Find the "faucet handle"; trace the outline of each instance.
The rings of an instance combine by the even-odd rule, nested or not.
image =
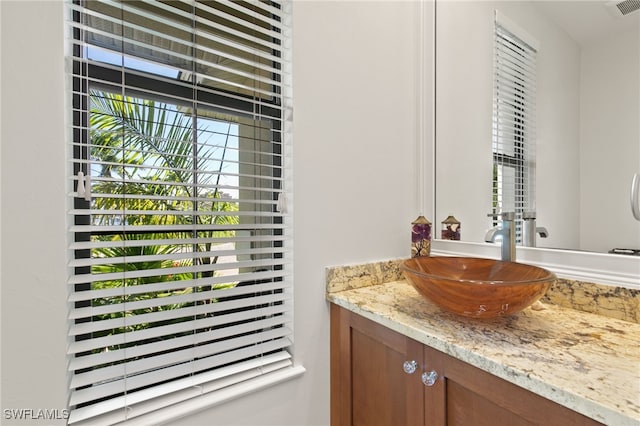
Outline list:
[[[515,212],[503,212],[499,213],[491,213],[487,214],[488,217],[497,218],[499,218],[505,221],[514,221],[515,219]]]

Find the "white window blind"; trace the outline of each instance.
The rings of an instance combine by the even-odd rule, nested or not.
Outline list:
[[[512,211],[516,213],[516,241],[521,243],[522,212],[535,210],[535,156],[536,126],[535,122],[536,98],[536,63],[537,41],[507,18],[496,11],[494,42],[494,85],[493,108],[493,184],[493,213],[507,212]]]
[[[193,397],[247,384],[292,367],[292,273],[291,224],[285,208],[290,179],[291,78],[290,73],[290,3],[277,1],[130,1],[106,0],[68,2],[68,32],[72,55],[68,60],[72,119],[69,154],[72,206],[70,210],[69,355],[71,424],[114,424]]]

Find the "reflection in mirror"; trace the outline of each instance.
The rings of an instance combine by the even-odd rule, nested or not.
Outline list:
[[[538,42],[536,74],[535,135],[535,181],[532,187],[535,197],[532,204],[538,227],[543,227],[549,237],[535,240],[538,247],[607,252],[613,249],[640,249],[640,222],[634,219],[630,206],[630,189],[633,176],[640,171],[640,11],[629,12],[625,17],[608,1],[438,1],[436,7],[436,170],[435,224],[452,215],[464,223],[462,241],[481,242],[493,222],[487,215],[493,208],[492,182],[495,176],[493,167],[494,25],[496,11]]]

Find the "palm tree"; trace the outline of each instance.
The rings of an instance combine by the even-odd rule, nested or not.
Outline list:
[[[95,168],[92,189],[93,194],[130,194],[128,197],[101,195],[93,198],[91,208],[106,213],[92,215],[92,221],[96,224],[150,225],[221,224],[233,225],[239,222],[238,216],[232,213],[238,209],[238,204],[224,198],[217,189],[224,153],[217,173],[196,173],[201,166],[197,161],[214,158],[214,147],[196,142],[203,129],[197,128],[195,118],[172,105],[151,100],[145,100],[102,91],[92,91],[90,121],[91,161]],[[215,272],[208,270],[198,273],[170,273],[172,269],[198,264],[203,265],[217,263],[218,257],[211,255],[212,243],[192,245],[192,256],[179,261],[171,260],[171,254],[184,253],[184,245],[152,244],[136,247],[127,246],[94,249],[93,257],[128,259],[135,259],[142,255],[151,256],[154,261],[129,263],[120,261],[93,266],[92,273],[98,274],[148,269],[169,271],[166,275],[135,279],[98,281],[93,284],[93,289],[145,284],[150,281],[181,280],[212,277]],[[94,236],[94,239],[121,241],[128,239],[149,239],[190,238],[191,232],[175,231],[168,233],[121,234]],[[138,299],[195,291],[188,287],[169,294],[140,294],[128,297]],[[198,235],[211,238],[234,235],[234,231],[207,231]],[[94,300],[94,306],[123,302],[122,296]],[[197,290],[210,290],[212,286],[204,286]],[[113,215],[126,210],[127,215]],[[114,223],[118,219],[125,223]]]

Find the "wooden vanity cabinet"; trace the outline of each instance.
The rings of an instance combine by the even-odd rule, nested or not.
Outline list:
[[[424,414],[423,385],[415,376],[403,373],[403,363],[407,360],[414,359],[419,360],[423,353],[422,344],[332,304],[331,313],[331,424],[335,426],[340,425],[368,426],[379,425],[424,425]]]
[[[331,426],[420,425],[499,426],[540,425],[549,426],[596,425],[600,423],[443,353],[333,304],[331,310]],[[423,385],[421,376],[434,370],[439,376],[432,386]],[[403,368],[405,361],[416,361],[417,369],[411,374],[406,373]]]

